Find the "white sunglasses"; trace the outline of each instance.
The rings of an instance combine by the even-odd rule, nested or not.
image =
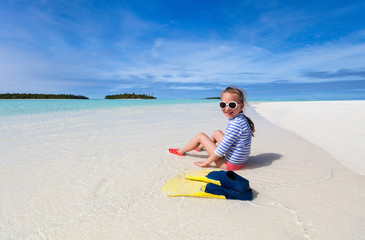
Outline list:
[[[222,109],[226,108],[227,104],[230,109],[236,109],[238,107],[238,103],[234,101],[229,102],[228,105],[226,102],[222,101],[219,103],[219,105]]]

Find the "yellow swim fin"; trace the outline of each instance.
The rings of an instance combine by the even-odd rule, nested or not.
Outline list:
[[[249,181],[236,173],[233,171],[223,171],[225,170],[209,171],[202,169],[204,170],[187,173],[183,176],[186,178],[190,180],[201,181],[208,183],[212,183],[223,187],[224,188],[231,189],[235,191],[243,193],[248,191],[250,190]]]
[[[161,190],[167,193],[167,196],[175,197],[180,196],[203,197],[212,198],[227,199],[224,197],[226,196],[213,194],[206,192],[206,189],[207,183],[198,181],[192,181],[185,178],[181,176],[177,176],[177,177],[172,178],[165,184]]]
[[[207,183],[212,183],[221,186],[221,184],[219,180],[215,180],[207,177],[208,174],[214,171],[220,171],[218,170],[211,170],[204,169],[196,171],[190,172],[189,172],[183,175],[186,179],[192,180],[199,181]]]
[[[249,200],[253,200],[252,191],[250,188],[246,188],[245,191],[240,192],[230,188],[226,188],[223,186],[221,186],[221,182],[225,182],[223,180],[219,181],[212,179],[212,177],[215,178],[226,175],[226,171],[213,171],[204,169],[199,171],[191,172],[172,178],[163,186],[161,190],[167,193],[167,196],[177,197],[178,196],[204,197],[209,198],[228,199]]]

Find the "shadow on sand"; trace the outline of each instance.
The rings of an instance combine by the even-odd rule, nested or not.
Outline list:
[[[271,165],[273,162],[274,161],[279,159],[283,156],[282,155],[275,153],[265,153],[254,156],[250,156],[248,161],[245,166],[245,169],[252,169],[264,167]]]
[[[275,153],[262,153],[264,154],[259,154],[255,156],[250,156],[248,161],[245,166],[244,169],[253,169],[265,167],[269,166],[275,161],[281,158],[283,156],[282,155]],[[257,198],[259,194],[259,192],[258,192],[253,189],[252,188],[253,198],[253,199]]]
[[[282,155],[275,153],[262,153],[264,154],[259,154],[255,156],[250,156],[249,159],[244,168],[247,169],[254,169],[268,166],[272,164],[273,162],[274,161],[279,159],[283,156]],[[186,153],[186,156],[191,156],[197,158],[206,159],[210,156],[203,154],[205,155],[200,155],[192,153]]]

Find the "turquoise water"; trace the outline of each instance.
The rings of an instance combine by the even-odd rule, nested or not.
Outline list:
[[[58,100],[52,99],[48,100],[29,99],[25,100],[0,100],[0,117],[46,113],[70,111],[74,111],[98,109],[118,108],[122,107],[139,106],[171,105],[174,104],[191,104],[215,102],[220,102],[216,99],[205,100],[201,99],[200,100],[194,99],[177,99],[169,100],[165,99],[147,100],[138,99],[118,100],[93,99],[85,100]],[[248,102],[274,101],[309,101],[316,100],[314,101],[339,100],[345,100],[343,99],[272,99],[264,99],[256,100],[250,99],[252,100]]]
[[[127,100],[101,100],[94,99],[90,100],[0,100],[0,117],[19,115],[35,114],[42,113],[58,112],[67,111],[74,111],[96,109],[101,109],[121,107],[137,106],[160,105],[183,104],[207,103],[208,102],[217,102],[220,100],[150,100],[143,100],[139,99]]]

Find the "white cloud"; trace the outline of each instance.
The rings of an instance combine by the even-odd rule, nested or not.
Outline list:
[[[302,82],[308,81],[308,79],[301,77],[303,72],[312,71],[335,71],[339,69],[346,68],[352,69],[364,67],[365,57],[365,43],[360,44],[342,43],[335,44],[333,43],[329,43],[321,46],[310,47],[284,53],[277,54],[273,56],[270,56],[270,60],[262,62],[262,68],[265,69],[270,76],[286,80]],[[316,81],[316,79],[312,79],[311,81]],[[323,82],[323,79],[319,80]]]
[[[365,44],[355,44],[344,42],[332,43],[316,46],[311,46],[287,52],[272,53],[265,49],[250,45],[243,44],[239,44],[235,42],[201,42],[169,41],[160,39],[158,42],[158,47],[154,46],[152,57],[149,56],[148,50],[135,55],[134,66],[123,65],[119,68],[114,68],[114,76],[121,79],[128,79],[128,76],[143,76],[147,73],[154,77],[149,81],[182,82],[180,83],[199,82],[229,82],[233,84],[242,83],[261,83],[279,80],[287,80],[295,82],[316,81],[323,81],[323,79],[311,79],[303,78],[302,73],[308,71],[334,71],[344,68],[359,68],[364,67],[365,57]],[[244,71],[251,74],[242,74]]]

